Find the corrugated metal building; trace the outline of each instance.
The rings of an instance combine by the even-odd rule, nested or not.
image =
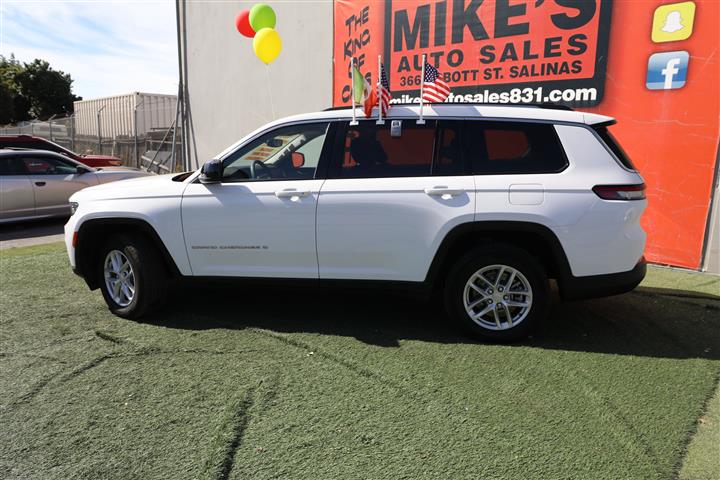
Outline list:
[[[173,124],[176,112],[177,96],[171,95],[135,92],[130,94],[78,101],[74,102],[76,135],[99,136],[106,138],[114,138],[118,136],[124,136],[143,135],[153,129],[169,128]],[[137,120],[137,130],[134,128]]]

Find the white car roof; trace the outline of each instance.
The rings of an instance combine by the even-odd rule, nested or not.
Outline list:
[[[588,125],[594,125],[614,122],[614,118],[602,115],[560,108],[546,108],[535,106],[511,105],[483,105],[459,104],[425,104],[423,112],[424,118],[428,119],[441,118],[475,118],[498,119],[530,120],[551,122],[578,123]],[[234,150],[248,139],[274,126],[296,122],[320,120],[348,120],[352,118],[352,111],[349,107],[299,114],[280,118],[259,128],[226,149],[214,158],[222,158]],[[419,105],[391,105],[387,118],[393,119],[408,118],[418,119],[420,109]],[[366,120],[362,107],[356,107],[356,120]],[[377,108],[373,108],[371,119],[377,119]]]

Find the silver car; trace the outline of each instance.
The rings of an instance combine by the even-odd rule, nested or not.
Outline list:
[[[2,149],[0,153],[0,223],[4,223],[28,219],[70,215],[69,197],[74,193],[86,187],[114,181],[152,175],[151,173],[124,167],[112,167],[92,168],[56,153],[42,150],[10,150]]]

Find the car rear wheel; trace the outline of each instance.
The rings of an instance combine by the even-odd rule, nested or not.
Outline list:
[[[529,335],[546,316],[549,302],[549,284],[543,268],[536,260],[523,250],[509,246],[495,246],[471,252],[456,263],[450,272],[445,291],[445,303],[448,313],[460,326],[473,335],[485,339],[500,341],[512,341],[521,339]]]
[[[101,290],[104,298],[109,308],[114,314],[124,318],[138,318],[160,306],[164,300],[166,287],[167,276],[159,257],[159,253],[153,244],[141,236],[119,235],[110,238],[99,255],[98,262],[101,278]]]

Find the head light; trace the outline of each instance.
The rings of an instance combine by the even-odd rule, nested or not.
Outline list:
[[[71,215],[74,215],[79,205],[77,202],[70,202],[70,209]]]

